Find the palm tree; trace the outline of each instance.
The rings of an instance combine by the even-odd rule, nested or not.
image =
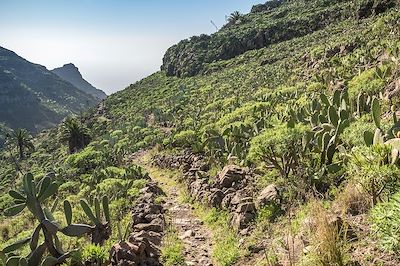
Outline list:
[[[26,148],[29,152],[34,150],[34,146],[31,140],[33,138],[32,137],[26,129],[17,129],[10,135],[9,136],[11,141],[17,146],[19,153],[19,157],[21,160],[24,159],[24,152]]]
[[[230,14],[230,15],[227,19],[229,25],[233,25],[240,21],[242,19],[243,15],[238,11],[234,11],[234,12]]]
[[[80,150],[86,147],[90,143],[91,139],[88,128],[83,124],[75,117],[67,117],[63,122],[61,129],[61,141],[67,142],[69,147],[69,151],[71,154]]]

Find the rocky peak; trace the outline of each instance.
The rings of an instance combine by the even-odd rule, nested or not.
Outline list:
[[[78,68],[72,63],[68,63],[59,68],[53,69],[52,72],[61,78],[70,83],[80,90],[99,99],[104,99],[108,96],[102,91],[96,88],[83,78]]]

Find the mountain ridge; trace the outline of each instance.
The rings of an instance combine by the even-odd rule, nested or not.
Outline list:
[[[25,128],[34,133],[38,133],[40,130],[51,127],[56,125],[66,116],[73,113],[77,114],[86,110],[100,101],[90,95],[83,92],[68,82],[60,78],[55,74],[51,72],[44,66],[30,62],[12,51],[0,46],[0,102],[2,105],[2,111],[0,114],[0,122],[4,122],[8,126],[13,129],[20,128]]]

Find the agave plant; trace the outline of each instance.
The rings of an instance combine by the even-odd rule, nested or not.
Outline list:
[[[108,202],[108,197],[103,197],[102,202],[106,222],[100,221],[100,205],[99,200],[95,201],[95,216],[86,201],[81,201],[81,205],[85,213],[95,225],[77,224],[72,224],[72,208],[70,202],[66,200],[63,204],[63,208],[67,225],[66,227],[62,227],[59,222],[55,220],[53,213],[57,207],[57,199],[50,209],[43,205],[47,200],[57,193],[58,189],[58,185],[47,175],[38,182],[34,182],[32,174],[28,173],[23,178],[23,188],[22,192],[10,189],[9,194],[14,200],[15,205],[5,210],[5,216],[14,216],[19,214],[26,208],[31,212],[38,222],[30,237],[18,241],[4,248],[1,252],[3,259],[6,259],[6,265],[47,265],[55,265],[63,263],[66,259],[70,257],[74,251],[64,251],[57,234],[60,233],[70,237],[78,237],[89,234],[92,236],[92,242],[96,244],[102,244],[111,234],[109,225],[110,221]],[[31,252],[26,258],[14,255],[15,251],[27,244],[29,244]],[[43,243],[39,243],[39,239],[43,239]],[[47,257],[43,258],[46,253]]]

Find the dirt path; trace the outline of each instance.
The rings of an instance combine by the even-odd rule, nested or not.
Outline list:
[[[164,207],[167,211],[167,216],[171,225],[177,232],[184,245],[184,251],[185,265],[190,266],[194,265],[199,266],[213,266],[211,255],[212,255],[212,233],[204,226],[202,221],[195,215],[191,206],[187,203],[183,203],[181,199],[183,195],[181,195],[182,191],[179,189],[172,176],[150,166],[143,158],[135,158],[136,163],[142,165],[149,173],[152,179],[158,182],[160,186],[166,194],[166,197]]]

